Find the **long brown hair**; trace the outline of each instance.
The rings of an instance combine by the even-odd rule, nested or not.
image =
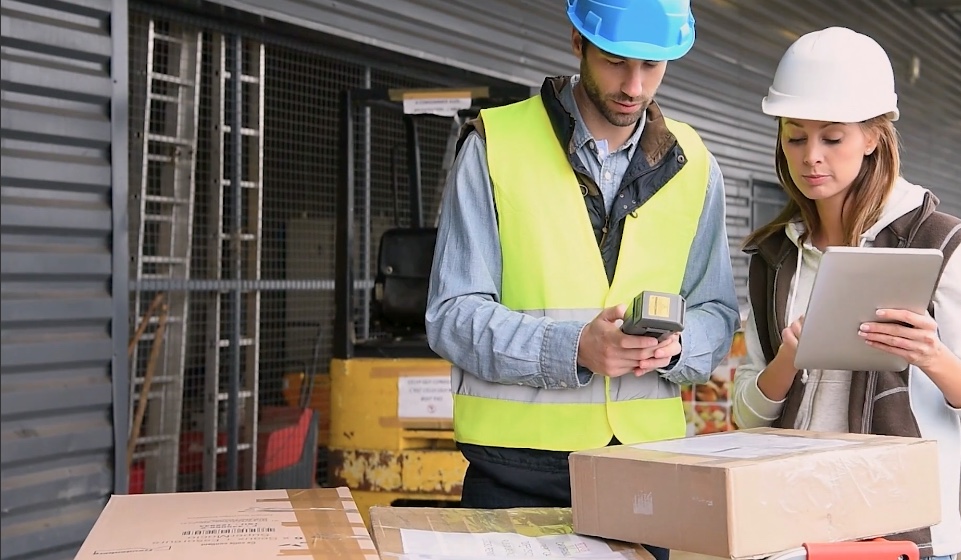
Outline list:
[[[887,116],[883,115],[859,123],[865,134],[876,135],[878,145],[871,154],[866,156],[859,173],[845,195],[842,213],[842,224],[846,246],[857,246],[862,233],[877,221],[882,211],[884,203],[900,174],[900,160],[898,134],[892,122]],[[786,225],[800,217],[805,227],[805,237],[809,236],[821,226],[815,202],[804,196],[792,179],[782,144],[783,120],[779,118],[775,159],[777,176],[789,199],[787,205],[773,221],[757,229],[747,236],[743,246],[757,245],[769,237],[784,229]]]

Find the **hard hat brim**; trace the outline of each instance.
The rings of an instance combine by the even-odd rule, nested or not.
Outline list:
[[[613,42],[588,31],[576,21],[571,22],[574,27],[584,38],[604,52],[626,59],[633,59],[651,61],[669,61],[679,59],[688,53],[693,46],[695,39],[695,31],[692,18],[690,23],[691,31],[686,41],[675,46],[667,48],[654,44],[638,42]]]
[[[899,111],[896,105],[896,100],[879,105],[859,104],[854,103],[838,107],[836,101],[832,103],[826,102],[821,103],[810,99],[785,95],[772,90],[768,95],[762,99],[761,106],[763,113],[775,117],[822,121],[827,122],[854,123],[862,122],[885,114],[892,121],[897,121],[899,117]]]

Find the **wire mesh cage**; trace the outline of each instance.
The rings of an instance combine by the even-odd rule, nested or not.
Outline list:
[[[338,57],[337,52],[299,46],[170,12],[132,11],[130,19],[130,167],[131,333],[144,326],[131,351],[131,409],[134,420],[141,409],[142,422],[132,425],[131,491],[157,492],[261,487],[279,482],[268,479],[280,457],[310,456],[312,483],[324,484],[329,369],[334,311],[335,210],[339,160],[338,103],[342,90],[363,87],[434,87],[447,84]],[[396,112],[374,107],[356,118],[357,176],[364,180],[355,202],[356,290],[354,323],[359,337],[379,336],[369,325],[369,297],[380,234],[392,226],[410,223],[410,208],[400,200],[408,186],[402,168],[407,158],[403,123]],[[451,118],[418,118],[424,189],[424,214],[431,221],[439,205],[443,180],[442,165],[451,132]],[[303,426],[299,416],[284,413],[309,407],[318,411],[319,426],[310,449],[279,449],[275,431]]]

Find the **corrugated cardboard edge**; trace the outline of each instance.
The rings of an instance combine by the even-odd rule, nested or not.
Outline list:
[[[593,456],[576,456],[570,455],[568,464],[581,463],[587,466],[584,471],[571,468],[572,524],[575,532],[587,535],[596,534],[599,527],[599,505],[595,497],[597,495],[595,459]],[[589,500],[584,501],[587,496],[591,496]]]

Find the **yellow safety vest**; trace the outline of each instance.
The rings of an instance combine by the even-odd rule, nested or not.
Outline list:
[[[556,136],[539,95],[525,101],[482,111],[503,262],[500,303],[513,310],[557,320],[592,320],[603,308],[631,301],[642,289],[679,293],[703,205],[710,172],[707,148],[689,125],[664,119],[688,158],[680,171],[649,200],[627,217],[614,278],[610,285],[576,176]],[[606,446],[614,435],[623,443],[637,443],[685,436],[685,420],[678,387],[653,372],[638,378],[631,373],[615,379],[596,375],[586,387],[553,390],[487,382],[454,366],[453,375],[455,440],[466,443],[502,447],[571,451]]]

